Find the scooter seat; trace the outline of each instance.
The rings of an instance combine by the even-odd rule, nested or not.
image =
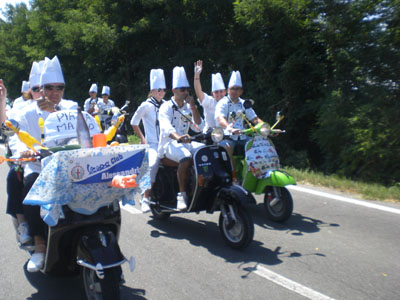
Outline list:
[[[179,163],[176,162],[168,158],[165,157],[161,159],[160,162],[162,165],[170,167],[178,167]]]

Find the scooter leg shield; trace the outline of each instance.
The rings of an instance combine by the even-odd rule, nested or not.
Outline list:
[[[94,269],[99,263],[104,268],[108,268],[118,266],[126,261],[125,257],[123,256],[119,247],[118,242],[115,235],[112,231],[107,229],[103,230],[98,229],[93,231],[84,233],[81,237],[78,245],[77,254],[77,264]]]
[[[296,183],[295,179],[289,174],[285,172],[278,170],[274,170],[276,171],[272,171],[269,177],[264,179],[259,180],[257,187],[255,191],[256,194],[263,194],[266,186],[272,186],[283,187],[289,185],[295,185]]]
[[[255,204],[256,202],[254,196],[249,192],[242,187],[237,185],[233,185],[231,186],[225,187],[220,189],[217,196],[218,199],[226,199],[233,198],[237,200],[241,205]],[[219,205],[218,203],[215,204]]]

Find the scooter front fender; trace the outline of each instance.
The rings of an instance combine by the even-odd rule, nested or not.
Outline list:
[[[115,235],[111,230],[105,229],[97,229],[92,231],[83,233],[78,244],[77,255],[77,264],[95,270],[97,270],[100,263],[101,269],[111,268],[123,264],[126,260],[122,254]]]
[[[278,170],[274,170],[276,171],[272,171],[269,177],[259,180],[255,192],[257,194],[263,194],[267,186],[272,186],[283,187],[289,185],[295,185],[296,183],[295,179],[289,174],[285,172]]]
[[[223,187],[219,190],[217,195],[217,199],[222,200],[228,199],[232,199],[232,198],[239,202],[241,205],[245,206],[249,204],[253,204],[257,203],[253,195],[241,186],[234,184],[226,187]],[[218,206],[219,207],[220,202],[215,204]]]

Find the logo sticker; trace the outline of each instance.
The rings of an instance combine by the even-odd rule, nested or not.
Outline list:
[[[71,177],[76,180],[79,180],[83,178],[85,173],[84,169],[78,164],[73,167],[72,166],[71,173]]]
[[[208,157],[205,155],[204,154],[201,158],[201,159],[203,162],[207,162],[208,161]]]

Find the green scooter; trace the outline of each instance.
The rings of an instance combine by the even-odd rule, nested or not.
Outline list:
[[[279,158],[272,141],[268,138],[285,132],[285,131],[273,128],[284,118],[277,112],[277,122],[271,127],[266,123],[261,123],[253,126],[246,120],[251,127],[240,132],[253,138],[245,144],[245,156],[234,153],[233,157],[235,164],[235,174],[237,181],[248,191],[257,195],[264,194],[264,204],[268,219],[278,222],[282,222],[286,220],[291,216],[293,209],[293,201],[290,192],[284,187],[288,185],[295,185],[296,181],[291,175],[279,169]]]

